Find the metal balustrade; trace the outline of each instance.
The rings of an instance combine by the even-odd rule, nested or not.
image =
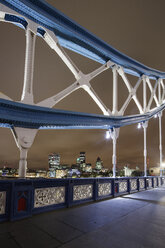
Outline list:
[[[21,219],[27,217],[29,217],[35,214],[52,210],[60,208],[69,207],[87,202],[96,201],[135,192],[149,189],[162,186],[165,182],[165,177],[142,177],[140,178],[104,178],[72,179],[30,179],[0,180],[0,221]]]
[[[3,93],[0,93],[0,127],[6,127],[10,128],[15,138],[16,143],[20,150],[19,177],[26,177],[27,159],[27,154],[32,144],[39,129],[95,129],[105,129],[113,141],[113,154],[112,158],[113,170],[113,178],[64,179],[38,179],[0,180],[0,221],[9,220],[15,220],[30,216],[37,213],[51,210],[63,207],[68,207],[86,202],[99,200],[162,186],[165,181],[162,175],[162,113],[165,108],[165,72],[161,72],[148,67],[119,52],[71,20],[60,12],[43,1],[0,0],[0,21],[12,23],[24,28],[26,32],[26,48],[25,61],[24,80],[22,92],[19,102],[15,102]],[[57,94],[37,103],[34,102],[33,87],[33,74],[34,64],[35,42],[37,36],[41,37],[55,53],[56,52],[75,77],[75,81],[68,87]],[[116,178],[116,169],[117,159],[116,152],[117,140],[119,136],[119,128],[126,125],[134,124],[138,123],[143,127],[144,133],[144,177],[138,178]],[[87,92],[101,110],[103,115],[87,114],[50,109],[70,94],[79,89],[82,89]],[[148,122],[154,115],[158,115],[159,125],[160,177],[147,177],[147,130]],[[94,90],[90,81],[106,70],[111,70],[113,75],[113,87],[112,106],[106,106],[103,101]],[[101,64],[97,69],[85,75],[75,64],[63,48],[64,47],[79,53],[86,57],[93,59]],[[121,88],[118,81],[119,76],[128,91],[127,98],[119,110],[118,106],[118,92]],[[124,114],[132,100],[137,108],[137,114],[130,116]],[[130,74],[137,77],[137,81],[134,88],[126,74]],[[138,99],[137,92],[141,85],[143,97],[141,101]],[[149,99],[147,96],[147,86],[150,91]]]

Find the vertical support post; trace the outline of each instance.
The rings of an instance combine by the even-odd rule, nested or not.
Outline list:
[[[119,130],[121,129],[117,128],[113,128],[111,131],[111,137],[113,140],[113,153],[112,158],[113,172],[113,178],[117,177],[116,176],[116,165],[117,161],[116,150],[117,139],[119,136]]]
[[[147,92],[146,89],[147,91],[146,84],[146,77],[147,76],[143,75],[143,112],[145,113],[146,112],[147,102]]]
[[[113,153],[112,157],[113,171],[113,176],[115,179],[116,175],[116,137],[113,137]]]
[[[23,149],[25,148],[20,147],[20,153],[19,168],[19,177],[24,178],[26,177],[27,161],[27,155],[28,149]]]
[[[162,116],[162,112],[161,111],[158,115],[159,119],[159,143],[160,159],[160,176],[162,176],[162,168],[163,170],[162,165],[162,125],[161,120]],[[161,105],[161,79],[157,79],[159,80],[158,83],[158,93],[159,105]]]
[[[113,115],[117,115],[118,113],[118,78],[117,67],[116,65],[112,67],[113,77],[113,112],[112,110]]]
[[[29,29],[27,29],[26,32],[26,46],[25,61],[24,78],[23,92],[22,93],[21,101],[28,104],[32,104],[34,103],[33,96],[33,78],[34,66],[34,62],[35,46],[36,34],[34,33]]]
[[[17,127],[13,127],[15,128],[11,129],[13,135],[15,140],[16,144],[18,147],[20,151],[19,169],[19,177],[26,177],[27,161],[27,153],[30,148],[31,147],[33,143],[38,130],[36,129],[30,129]]]
[[[148,122],[147,121],[143,123],[144,137],[144,177],[147,177],[147,132]]]
[[[160,175],[162,178],[162,125],[161,120],[162,116],[162,112],[160,112],[159,115],[159,144],[160,158]]]
[[[161,105],[161,79],[159,77],[158,82],[158,95],[159,105]]]

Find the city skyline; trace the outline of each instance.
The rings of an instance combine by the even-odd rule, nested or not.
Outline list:
[[[164,44],[165,38],[162,32],[161,27],[164,3],[161,1],[158,7],[154,1],[150,1],[150,11],[146,11],[148,6],[144,1],[127,1],[118,3],[113,1],[105,1],[101,4],[97,1],[89,1],[87,10],[87,1],[82,2],[73,0],[68,3],[61,1],[49,1],[48,2],[61,11],[111,45],[130,56],[147,65],[160,70],[164,70]],[[69,163],[76,158],[76,155],[79,150],[85,150],[89,155],[89,163],[94,163],[95,157],[100,156],[103,160],[105,165],[110,168],[112,167],[112,140],[105,140],[105,131],[101,130],[55,130],[43,131],[43,130],[38,133],[33,145],[28,154],[28,167],[32,168],[43,167],[47,164],[47,154],[55,150],[62,154],[63,159],[61,163]],[[8,95],[16,101],[19,101],[23,82],[24,62],[25,35],[24,31],[13,25],[5,23],[0,23],[2,37],[1,42],[1,55],[4,59],[1,62],[1,91]],[[46,97],[58,92],[70,84],[73,80],[72,76],[60,60],[40,38],[37,38],[35,60],[34,85],[35,101],[41,100]],[[137,130],[136,125],[121,128],[119,138],[117,144],[117,166],[127,163],[134,166],[139,165],[143,169],[143,130]],[[69,96],[55,107],[55,108],[94,113],[101,113],[95,104],[83,91],[79,90]],[[16,146],[10,130],[0,128],[1,139],[0,144],[0,164],[6,161],[18,167],[19,155],[19,151]],[[158,124],[158,120],[154,119],[149,122],[147,142],[148,146],[148,155],[151,166],[159,164]],[[93,85],[95,89],[109,107],[112,103],[111,93],[112,89],[112,79],[110,71],[106,73],[94,80]],[[67,51],[79,67],[86,73],[91,71],[99,66],[99,64],[81,56]],[[131,104],[128,112],[132,115],[135,111],[135,106]],[[130,3],[133,11],[128,13],[127,9]],[[123,95],[120,100],[126,95],[127,91],[123,87]],[[114,17],[119,13],[122,22]],[[164,116],[162,122],[162,127],[165,123]],[[163,152],[165,151],[163,138]],[[138,31],[142,35],[136,35]],[[133,76],[130,79],[134,82]],[[73,8],[69,8],[70,4]],[[157,38],[161,35],[161,39]]]

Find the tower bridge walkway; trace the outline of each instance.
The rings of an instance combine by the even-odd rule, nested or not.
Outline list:
[[[111,247],[116,248],[124,247],[125,248],[164,248],[165,238],[164,232],[165,226],[165,188],[163,185],[162,187],[136,193],[115,198],[98,202],[85,204],[81,206],[75,207],[68,209],[61,209],[47,213],[43,213],[21,221],[0,223],[0,243],[3,248],[13,247],[14,248],[27,247],[54,248],[58,247],[63,248],[83,248],[85,247],[98,248],[102,247],[107,248]]]

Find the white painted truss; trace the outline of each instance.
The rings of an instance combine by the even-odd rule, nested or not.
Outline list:
[[[25,17],[22,16],[28,23],[26,30],[26,53],[25,62],[24,81],[22,94],[20,102],[26,103],[35,104],[39,106],[52,107],[54,106],[63,99],[75,91],[81,88],[84,89],[95,102],[102,111],[104,115],[113,116],[123,116],[128,106],[133,99],[137,107],[137,114],[143,114],[149,112],[151,112],[156,109],[151,107],[154,101],[157,107],[161,106],[165,101],[165,87],[163,79],[155,79],[154,85],[152,85],[148,76],[144,75],[138,78],[137,82],[134,87],[133,87],[124,71],[124,68],[110,61],[93,71],[88,74],[84,74],[75,64],[72,60],[60,45],[56,36],[52,31],[48,30],[44,27],[40,27],[46,32],[43,36],[44,41],[48,44],[48,46],[56,52],[63,61],[74,76],[76,80],[75,82],[65,89],[53,96],[43,100],[38,103],[34,103],[33,98],[33,76],[34,64],[35,42],[35,38],[37,34],[37,29],[41,26],[33,22]],[[92,87],[90,81],[101,73],[108,69],[112,70],[113,74],[113,88],[112,101],[113,103],[112,110],[103,103],[103,102]],[[118,91],[120,91],[120,85],[118,85],[118,75],[122,78],[123,82],[126,86],[128,91],[128,96],[119,111],[118,108]],[[0,20],[5,22],[5,14],[11,14],[17,16],[21,15],[5,6],[0,3]],[[143,84],[143,102],[141,103],[136,94],[138,89],[141,84]],[[150,90],[151,95],[148,101],[146,89],[147,85]],[[10,99],[2,93],[1,93],[0,97]],[[156,91],[158,87],[158,97]]]
[[[110,61],[109,61],[95,70],[87,74],[83,73],[72,60],[60,45],[56,36],[53,32],[39,25],[23,16],[22,17],[26,20],[28,24],[26,28],[26,53],[25,60],[24,81],[21,99],[20,102],[27,104],[42,106],[51,108],[53,107],[62,100],[75,91],[81,89],[85,90],[101,110],[104,115],[109,116],[123,116],[129,105],[133,100],[137,108],[137,114],[141,115],[146,113],[150,113],[165,103],[165,86],[163,78],[158,78],[154,80],[145,75],[141,75],[138,79],[134,87],[133,87],[126,74],[123,67]],[[34,55],[35,53],[35,42],[38,28],[42,28],[45,32],[42,37],[48,45],[62,60],[74,76],[76,80],[70,86],[56,94],[37,103],[34,103],[33,88]],[[100,74],[107,70],[112,70],[113,76],[112,80],[113,84],[112,101],[112,109],[104,104],[103,100],[100,98],[91,85],[91,80],[98,76]],[[31,132],[27,129],[21,130],[21,128],[14,128],[13,133],[20,151],[20,165],[21,163],[20,176],[23,177],[26,175],[26,163],[27,151],[31,146],[38,130]],[[119,75],[120,76],[128,91],[128,95],[122,106],[118,110],[118,93],[121,89],[118,80]],[[113,156],[112,160],[113,166],[113,175],[115,178],[116,168],[116,142],[120,131],[114,128],[109,131],[113,140]],[[21,16],[21,15],[0,3],[0,21],[6,22],[5,15],[9,14],[17,16]],[[147,122],[143,122],[142,126],[144,130],[144,173],[146,177],[147,165],[146,132],[147,128]],[[160,163],[162,167],[162,143],[161,118],[162,114],[160,112],[159,117]],[[143,88],[143,99],[141,102],[136,94],[141,84]],[[0,97],[6,99],[12,99],[0,92]],[[147,97],[147,86],[150,91],[150,98]]]

